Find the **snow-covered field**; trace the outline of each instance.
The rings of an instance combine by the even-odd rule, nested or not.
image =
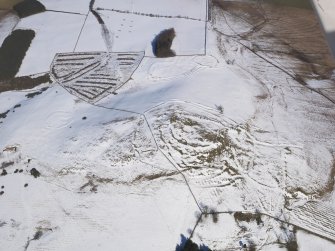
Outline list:
[[[15,26],[18,23],[19,19],[16,15],[11,12],[4,10],[0,10],[0,44],[2,44],[6,37],[10,34],[12,30]]]
[[[225,1],[183,0],[95,1],[93,8],[105,24],[99,24],[96,14],[89,12],[89,1],[43,1],[48,11],[21,19],[14,29],[33,29],[36,35],[22,63],[18,76],[50,71],[53,83],[45,83],[31,90],[2,92],[0,98],[0,250],[174,250],[184,237],[215,250],[335,250],[335,194],[334,190],[335,158],[335,65],[332,61],[312,10],[243,1]],[[155,58],[152,52],[152,41],[159,32],[174,27],[176,35],[171,47],[177,56],[168,58]],[[8,15],[0,19],[0,38],[14,27],[14,16]],[[41,174],[35,177],[35,169]]]
[[[99,12],[109,30],[112,31],[114,43],[113,44],[113,50],[118,52],[137,51],[145,51],[146,56],[153,56],[152,47],[151,43],[158,34],[163,30],[171,28],[175,28],[176,36],[172,49],[179,55],[193,55],[205,53],[205,28],[206,24],[205,20],[197,20],[175,17],[150,17],[151,12],[146,12],[147,15],[128,14],[116,12],[106,9]],[[99,25],[93,15],[89,14],[76,48],[77,52],[87,51],[106,50]],[[97,42],[91,43],[92,39]],[[174,15],[170,13],[166,15]],[[154,14],[160,15],[155,12]]]
[[[71,52],[74,50],[79,33],[85,19],[85,16],[72,14],[49,12],[45,12],[37,15],[30,16],[22,19],[15,28],[18,29],[30,29],[35,31],[36,35],[22,63],[18,76],[30,75],[32,74],[49,71],[51,63],[56,53],[63,52]]]

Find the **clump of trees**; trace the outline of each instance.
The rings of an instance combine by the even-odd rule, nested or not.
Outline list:
[[[15,5],[14,6],[13,8],[17,13],[20,18],[22,18],[39,13],[43,12],[46,10],[45,6],[38,1],[36,0],[25,0]]]
[[[152,42],[152,46],[154,55],[157,57],[163,58],[166,57],[172,57],[176,55],[175,53],[171,48],[174,37],[175,39],[176,34],[174,29],[172,28],[161,31],[157,36],[156,36]]]
[[[34,175],[34,178],[36,178],[40,176],[40,172],[35,168],[32,168],[30,171],[30,173],[33,177]]]

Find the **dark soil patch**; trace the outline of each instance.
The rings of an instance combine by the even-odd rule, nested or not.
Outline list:
[[[18,173],[19,170],[17,168],[14,172],[14,173]]]
[[[4,193],[4,191],[0,191],[0,195],[3,195]]]
[[[152,42],[152,46],[154,55],[157,57],[163,58],[168,57],[172,57],[176,55],[175,53],[171,48],[173,40],[176,37],[175,30],[172,28],[161,31],[157,36],[156,36]]]
[[[51,83],[50,75],[48,73],[43,75],[35,77],[33,76],[25,76],[13,78],[10,79],[5,81],[0,81],[0,93],[5,91],[16,90],[20,90],[31,89],[41,84],[46,83]],[[20,103],[13,108],[17,108],[21,106]]]
[[[28,17],[28,16],[43,12],[46,10],[45,6],[38,1],[36,0],[25,0],[15,5],[14,5],[13,9],[15,10],[20,18]]]
[[[24,183],[24,187],[28,187],[28,186],[27,182],[25,185]]]
[[[4,189],[4,186],[1,186],[1,189]]]
[[[18,71],[25,56],[26,52],[29,48],[31,43],[35,36],[35,32],[32,30],[15,30],[8,36],[7,36],[0,48],[0,81],[7,80],[15,77]]]
[[[86,120],[88,118],[85,116],[81,118],[83,119],[81,120]]]
[[[5,111],[7,112],[1,113],[0,114],[0,118],[6,118],[8,113],[9,113],[10,110]]]
[[[37,169],[33,168],[30,170],[30,174],[36,178],[40,176],[40,173]]]
[[[49,88],[47,87],[42,88],[40,91],[33,92],[31,93],[29,93],[26,95],[24,95],[28,98],[32,98],[36,96],[41,94]]]

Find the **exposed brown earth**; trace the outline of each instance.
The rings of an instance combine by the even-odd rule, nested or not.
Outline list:
[[[2,92],[14,90],[20,90],[31,89],[41,84],[46,83],[51,83],[50,75],[47,72],[46,74],[37,76],[25,76],[13,78],[8,80],[0,81],[0,93]]]
[[[318,79],[329,79],[335,67],[335,61],[331,56],[329,48],[317,18],[313,10],[308,8],[297,8],[285,5],[271,4],[270,1],[260,3],[259,1],[239,2],[234,1],[212,0],[212,21],[219,23],[225,18],[232,31],[236,27],[234,23],[226,19],[235,20],[243,26],[249,28],[247,32],[240,33],[236,32],[235,36],[239,39],[251,42],[253,51],[286,65],[302,82],[307,79],[313,78]]]

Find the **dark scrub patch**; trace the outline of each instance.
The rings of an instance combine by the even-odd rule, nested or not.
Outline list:
[[[8,113],[9,113],[10,110],[5,111],[7,112],[1,113],[0,114],[0,118],[6,118]]]
[[[38,1],[36,0],[25,0],[15,5],[14,5],[13,9],[17,12],[18,16],[21,18],[27,17],[35,14],[43,12],[46,10],[45,6]]]
[[[41,94],[49,88],[47,87],[42,88],[40,91],[38,91],[26,94],[25,96],[28,98],[32,98],[36,96]]]
[[[32,30],[23,30],[19,29],[14,31],[8,36],[7,36],[0,48],[0,81],[7,80],[14,78],[18,71],[26,54],[26,53],[29,48],[31,43],[35,36],[35,32]],[[0,88],[1,89],[2,82]]]
[[[30,170],[30,174],[36,178],[40,176],[40,173],[37,169],[33,168]]]
[[[152,42],[153,54],[157,57],[163,58],[166,57],[172,57],[176,55],[175,53],[171,48],[173,40],[176,37],[175,30],[172,28],[161,31],[157,36],[156,36]]]

